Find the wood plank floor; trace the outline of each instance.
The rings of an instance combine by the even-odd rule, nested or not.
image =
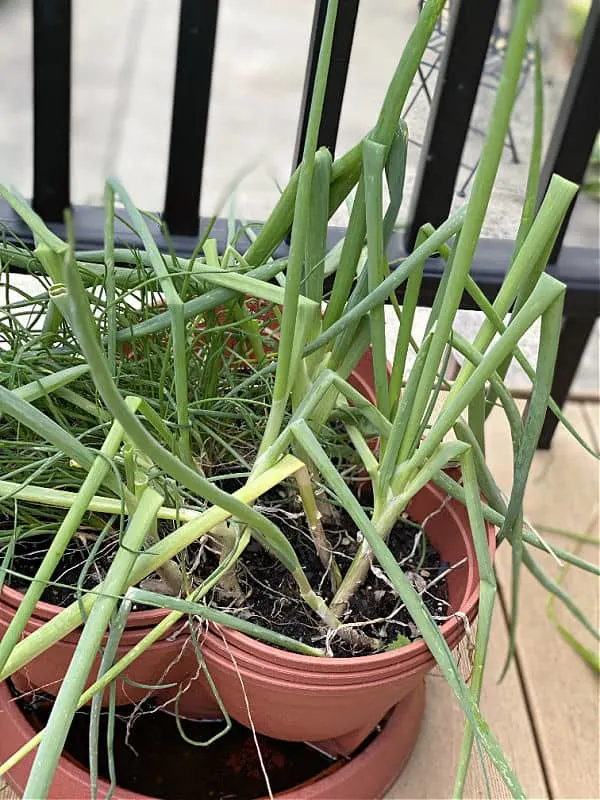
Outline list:
[[[460,749],[464,725],[464,716],[443,678],[434,673],[428,679],[426,711],[422,729],[411,760],[387,797],[396,800],[408,798],[451,798],[455,771]],[[482,696],[482,710],[489,724],[503,747],[525,790],[530,797],[543,798],[547,796],[543,772],[538,758],[531,758],[531,751],[535,752],[535,740],[517,670],[512,667],[500,687],[494,685],[503,665],[508,643],[506,624],[499,605],[494,616],[486,679]],[[475,798],[486,798],[482,769],[474,752],[464,797]],[[494,798],[510,798],[509,794],[492,766],[486,765]],[[469,661],[462,646],[459,662],[465,668]],[[514,736],[515,729],[519,730],[519,737]]]
[[[501,546],[496,561],[501,596],[497,605],[481,707],[530,798],[600,798],[598,690],[598,677],[569,647],[551,624],[546,613],[547,593],[523,570],[516,660],[501,685],[496,685],[507,650],[510,597],[510,553]],[[526,497],[526,515],[533,524],[598,536],[599,466],[561,427],[550,452],[536,454]],[[423,727],[410,763],[387,796],[391,798],[451,798],[454,771],[462,736],[463,716],[442,678],[434,673],[428,679],[427,705]],[[503,490],[508,492],[511,482],[510,438],[500,414],[490,417],[488,440],[488,462]],[[598,579],[589,574],[569,569],[562,585],[595,625],[598,620]],[[578,431],[598,448],[600,406],[590,403],[567,406],[567,415]],[[486,796],[481,767],[474,757],[465,796],[476,799]],[[587,646],[597,650],[597,642],[562,609],[557,609],[560,621]],[[488,767],[492,798],[510,797],[492,767]],[[548,574],[556,578],[561,569],[551,557],[540,553],[538,558]],[[547,540],[574,551],[576,544],[563,536],[547,533]],[[591,561],[598,558],[598,546],[586,544],[579,553]],[[0,800],[12,800],[15,796],[0,780]]]
[[[560,637],[545,612],[548,593],[524,569],[520,617],[517,638],[517,659],[550,792],[556,798],[599,798],[599,752],[598,677]],[[599,476],[598,462],[588,455],[566,431],[559,429],[553,449],[536,456],[527,493],[526,512],[533,524],[570,530],[598,538],[598,510]],[[565,576],[563,586],[595,626],[598,622],[598,578],[571,568]],[[593,436],[598,447],[598,406],[570,406],[567,413],[571,422],[588,440]],[[507,436],[495,435],[491,438],[498,446],[488,457],[492,468],[504,489],[511,483],[507,473],[509,440]],[[597,653],[598,643],[562,606],[557,605],[559,620],[583,643]],[[510,605],[510,553],[501,548],[497,560],[497,572],[505,605]],[[539,553],[538,561],[545,571],[555,579],[561,569],[548,554]],[[546,533],[547,540],[570,550],[576,549],[571,539]],[[578,553],[589,561],[598,561],[598,546],[587,544]]]
[[[530,798],[600,798],[598,679],[591,669],[573,652],[556,631],[546,615],[547,592],[524,570],[515,662],[503,682],[496,686],[506,653],[510,598],[510,550],[499,548],[496,564],[501,597],[496,610],[481,707]],[[526,494],[525,511],[530,522],[598,537],[599,464],[561,427],[549,452],[536,453]],[[461,713],[445,684],[432,676],[429,680],[427,707],[423,727],[411,761],[387,797],[391,798],[450,798],[463,723]],[[511,442],[506,424],[500,412],[489,419],[487,460],[504,492],[511,490]],[[599,585],[596,577],[572,569],[566,574],[563,586],[592,622],[597,625]],[[598,447],[599,431],[599,404],[570,404],[565,413],[584,439]],[[557,608],[559,620],[586,645],[597,652],[597,642],[561,608]],[[474,759],[465,796],[471,798],[485,797],[485,786],[479,765]],[[551,557],[539,552],[538,559],[549,575],[556,578],[561,569]],[[544,534],[549,541],[569,550],[576,549],[572,541],[560,535]],[[586,544],[578,553],[589,561],[598,561],[598,546]],[[501,783],[493,780],[492,797],[501,798],[510,796]]]

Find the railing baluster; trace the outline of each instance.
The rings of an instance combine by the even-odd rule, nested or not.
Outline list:
[[[583,179],[600,125],[600,105],[597,88],[600,59],[600,0],[593,0],[577,55],[562,102],[542,170],[538,200],[540,204],[553,174],[558,174],[577,183]],[[586,316],[579,307],[574,314],[565,313],[551,393],[561,409],[568,398],[571,386],[593,329],[595,320],[593,316]],[[549,449],[558,421],[555,415],[547,410],[538,446],[542,449]],[[551,265],[559,260],[563,241],[575,203],[574,200],[559,232],[550,260]],[[595,293],[595,304],[598,309],[598,286],[596,282]]]
[[[319,132],[318,146],[326,146],[334,156],[339,125],[359,4],[359,0],[340,0],[337,15],[323,111]],[[314,83],[328,0],[316,0],[310,42],[299,124],[294,153],[294,168],[301,162]]]
[[[446,44],[430,112],[429,120],[414,186],[406,235],[406,246],[408,251],[412,250],[420,227],[428,222],[436,226],[446,219],[450,210],[457,176],[473,109],[500,0],[457,0],[453,6]]]
[[[70,205],[70,127],[71,105],[71,0],[33,0],[33,88],[34,109],[33,120],[33,207],[46,221],[62,221],[64,210]]]
[[[580,184],[583,179],[600,125],[600,99],[598,93],[598,73],[600,69],[600,0],[593,0],[588,16],[584,32],[567,87],[565,91],[544,163],[540,183],[539,206],[554,173]],[[556,264],[574,205],[574,201],[563,224],[549,262]]]
[[[193,235],[199,231],[199,207],[210,97],[213,61],[219,4],[218,0],[181,0],[176,72],[173,105],[164,216],[171,233]]]

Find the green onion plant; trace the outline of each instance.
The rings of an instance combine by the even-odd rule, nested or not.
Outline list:
[[[51,232],[17,192],[0,186],[0,193],[30,228],[36,244],[32,251],[7,236],[0,244],[1,278],[5,302],[0,309],[0,443],[1,583],[11,582],[14,550],[34,535],[46,535],[47,550],[0,645],[0,676],[3,680],[83,624],[80,642],[45,729],[0,768],[0,774],[37,747],[25,797],[46,796],[75,709],[97,697],[143,652],[183,617],[200,617],[305,655],[326,659],[328,651],[274,633],[211,604],[212,589],[227,585],[235,595],[236,573],[251,540],[288,570],[298,595],[318,621],[325,638],[356,636],[345,612],[375,561],[407,610],[465,713],[465,729],[454,794],[462,797],[473,744],[487,753],[515,798],[525,794],[479,708],[496,586],[485,522],[497,527],[497,542],[512,548],[511,625],[506,668],[514,654],[522,569],[526,569],[597,638],[596,626],[539,564],[535,551],[551,551],[558,560],[597,574],[597,567],[546,542],[524,518],[523,499],[544,416],[549,408],[589,451],[550,396],[566,287],[545,272],[548,257],[578,187],[555,175],[536,215],[534,209],[541,154],[542,96],[539,57],[536,72],[536,119],[522,220],[504,282],[492,303],[469,275],[498,170],[538,0],[518,1],[486,141],[468,202],[438,227],[423,225],[412,253],[391,265],[386,252],[403,196],[408,134],[401,110],[444,2],[426,0],[389,86],[376,124],[360,143],[335,161],[317,142],[338,1],[329,1],[302,161],[269,216],[241,253],[239,231],[230,223],[227,246],[220,252],[208,228],[189,260],[159,249],[152,232],[157,221],[140,211],[118,180],[109,177],[105,193],[105,248],[101,251],[79,251],[69,215],[65,242]],[[468,686],[421,596],[388,547],[388,536],[417,492],[432,481],[467,508],[480,574],[479,616],[471,682]],[[82,526],[110,533],[117,555],[103,580],[22,641],[20,635],[61,559]],[[274,488],[300,497],[314,548],[328,572],[332,597],[312,585],[287,535],[260,506],[260,498]],[[497,485],[485,461],[485,420],[494,407],[508,418],[512,438],[513,486],[507,498]],[[320,521],[327,501],[344,508],[363,537],[344,571],[332,556]],[[134,601],[170,611],[145,638],[114,664],[110,657]],[[412,329],[426,260],[439,254],[445,269],[420,344]],[[219,565],[198,587],[186,573],[186,549],[208,536],[218,545]],[[465,292],[483,312],[480,330],[471,344],[452,329]],[[532,397],[523,416],[503,380],[514,359],[532,380]],[[326,235],[329,217],[351,196],[350,218],[343,241],[328,252]],[[347,379],[370,348],[374,378],[372,399],[355,390]],[[117,198],[141,244],[139,250],[118,248],[114,238]],[[369,475],[373,503],[367,509],[346,477],[349,463]],[[97,647],[111,625],[111,648],[92,687],[82,691]],[[541,324],[538,360],[530,364],[520,347],[524,335]],[[390,365],[386,302],[394,309],[400,326]],[[175,591],[149,591],[139,583],[158,572]],[[460,353],[463,365],[453,381],[445,369],[452,351]],[[10,268],[26,271],[36,290],[21,289]],[[290,235],[288,258],[274,259],[274,251]],[[449,465],[461,467],[459,480],[444,469]],[[416,357],[407,371],[411,347]]]

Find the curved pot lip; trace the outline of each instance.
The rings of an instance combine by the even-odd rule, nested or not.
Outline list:
[[[241,660],[236,652],[236,670],[280,686],[282,682],[282,671],[297,676],[303,674],[309,677],[304,682],[285,680],[286,686],[310,691],[351,689],[355,692],[357,684],[390,681],[394,681],[420,670],[429,671],[435,664],[435,659],[422,639],[391,652],[351,658],[320,658],[288,653],[304,660],[300,663],[294,659],[286,659],[285,668],[282,664],[274,663],[269,657],[274,648],[266,644],[260,652],[248,653],[244,645],[255,640],[232,631],[226,634],[230,646],[243,651],[249,656],[248,661]],[[452,649],[463,636],[458,627],[463,625],[462,620],[456,618],[454,627],[446,630],[441,626],[442,633]],[[211,648],[211,657],[231,665],[231,657],[224,648],[217,651]],[[323,686],[318,677],[326,674],[328,679],[327,686]],[[264,669],[265,661],[272,669]],[[474,613],[466,615],[472,620]],[[230,639],[229,633],[237,635]]]
[[[260,677],[271,678],[277,677],[279,682],[294,683],[303,686],[305,690],[321,686],[323,674],[327,674],[328,685],[333,687],[356,686],[357,684],[392,679],[396,680],[400,676],[408,676],[415,670],[422,668],[428,670],[434,666],[435,658],[426,646],[418,657],[409,655],[407,659],[403,654],[407,647],[398,649],[396,660],[385,665],[373,663],[373,656],[363,657],[369,661],[367,668],[359,670],[331,670],[331,665],[337,662],[350,662],[349,666],[358,659],[335,659],[321,658],[317,659],[324,670],[312,669],[301,669],[294,663],[279,664],[236,647],[235,655],[236,667],[246,672],[256,674]],[[208,659],[220,659],[224,662],[231,663],[231,657],[220,638],[214,635],[203,640],[204,652]],[[457,646],[462,636],[462,631],[457,628],[445,637],[451,649]],[[472,614],[467,615],[471,624],[475,618],[475,607]],[[422,639],[414,644],[424,643]]]
[[[169,611],[165,609],[152,609],[148,610],[136,611],[131,612],[126,628],[139,628],[152,627],[168,615]],[[45,622],[50,620],[62,612],[65,608],[43,601],[38,601],[31,619]],[[0,592],[0,603],[7,605],[11,608],[15,609],[19,607],[24,597],[22,593],[10,587],[3,586]]]
[[[261,669],[236,662],[235,670],[237,676],[250,683],[255,689],[257,685],[267,690],[283,690],[287,693],[302,695],[308,692],[312,695],[320,695],[330,700],[334,695],[355,695],[359,690],[377,691],[382,688],[395,686],[399,683],[427,674],[435,665],[435,659],[431,655],[429,659],[421,660],[417,663],[410,662],[399,666],[398,670],[383,675],[376,671],[368,675],[361,673],[357,675],[349,673],[346,680],[339,682],[326,678],[324,674],[313,673],[314,682],[295,680],[291,677],[283,679],[280,672],[268,673]],[[229,672],[231,668],[231,661],[224,654],[213,654],[209,667],[225,669]]]
[[[297,793],[300,789],[308,796],[313,796],[314,788],[318,784],[320,796],[326,796],[323,792],[331,790],[336,797],[335,791],[343,777],[339,774],[345,769],[344,780],[348,780],[362,772],[369,762],[373,763],[385,755],[389,748],[390,738],[396,741],[406,728],[406,714],[401,702],[390,716],[383,732],[372,741],[363,751],[337,770],[329,772],[313,783],[299,785],[278,793],[273,797],[282,799],[300,797]],[[11,722],[11,743],[16,745],[15,750],[21,746],[33,736],[34,730],[15,703],[6,682],[0,682],[0,713],[8,714]],[[76,763],[62,755],[56,775],[60,781],[60,772],[67,773],[68,779],[87,789],[89,788],[88,772]],[[117,786],[114,794],[115,800],[153,800],[153,798]],[[110,784],[101,778],[98,782],[99,788],[107,792]],[[392,782],[398,775],[394,774]]]

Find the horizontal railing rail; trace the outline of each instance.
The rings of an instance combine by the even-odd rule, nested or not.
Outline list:
[[[594,319],[600,315],[597,296],[598,274],[598,251],[592,248],[565,246],[557,263],[548,269],[553,276],[566,283],[565,314],[576,314]],[[470,272],[488,299],[494,299],[502,283],[514,244],[509,240],[485,238],[480,241]],[[93,251],[103,249],[104,210],[96,206],[76,206],[71,210],[78,249]],[[28,246],[34,246],[30,230],[15,214],[5,201],[0,198],[0,228],[4,230],[7,240],[20,241]],[[442,273],[443,263],[439,258],[434,257],[428,260],[424,273],[420,298],[420,305],[431,306]],[[115,246],[143,250],[142,242],[129,226],[126,213],[122,209],[118,211],[122,220],[115,220]],[[198,236],[170,235],[169,242],[179,256],[185,258],[192,254],[198,242]],[[403,233],[399,230],[391,235],[387,256],[392,263],[407,256]],[[219,217],[212,226],[210,235],[216,240],[221,253],[226,247],[230,221]],[[169,245],[159,227],[148,218],[147,223],[159,247],[166,253]],[[333,247],[345,234],[345,227],[329,226],[328,246]],[[289,244],[283,240],[273,253],[274,258],[285,258],[289,251]],[[242,233],[236,245],[238,252],[243,255],[251,241]],[[48,228],[63,238],[66,234],[64,223],[48,223]],[[460,307],[467,309],[477,308],[466,294]],[[11,266],[5,255],[3,262],[16,272],[26,269],[20,264]],[[202,217],[200,226],[203,231],[211,224],[211,219]],[[402,298],[402,288],[397,295]]]

